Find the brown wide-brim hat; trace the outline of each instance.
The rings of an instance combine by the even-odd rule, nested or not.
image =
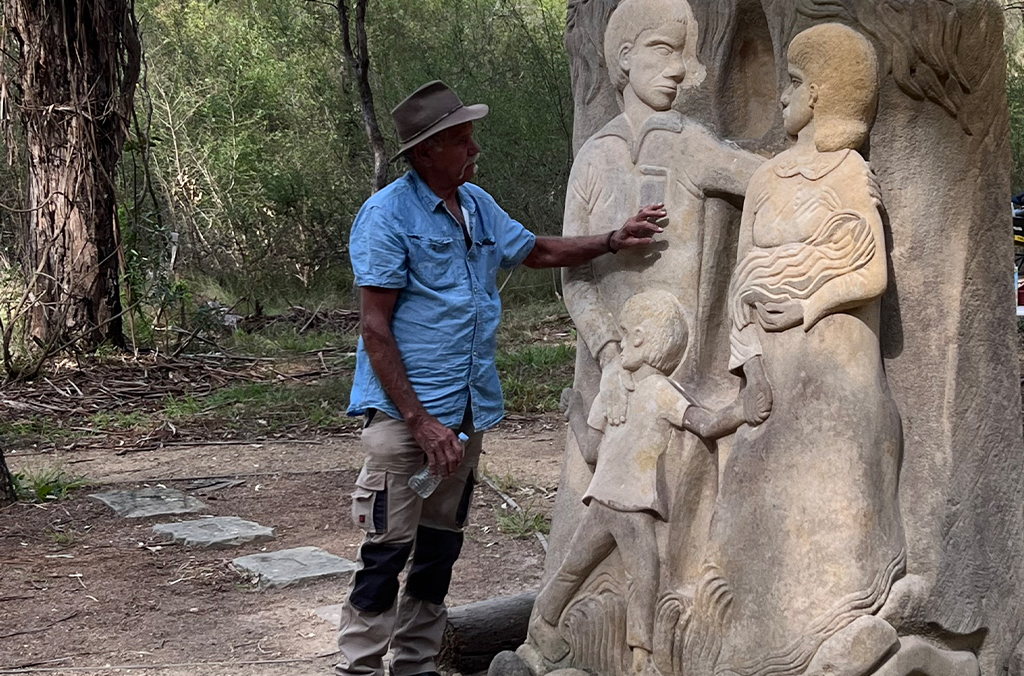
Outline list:
[[[444,130],[457,125],[482,118],[488,114],[489,108],[484,104],[466,106],[449,86],[440,81],[432,81],[420,87],[390,111],[402,146],[392,161],[401,156],[417,144]]]

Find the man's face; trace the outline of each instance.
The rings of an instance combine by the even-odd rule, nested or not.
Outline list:
[[[473,137],[474,129],[472,122],[466,122],[439,133],[435,138],[435,142],[423,150],[423,169],[431,175],[423,178],[445,185],[458,186],[470,181],[476,173],[476,159],[481,152]]]
[[[676,97],[678,88],[685,78],[686,72],[684,53],[687,32],[685,22],[671,21],[662,26],[642,32],[624,56],[625,60],[624,66],[628,73],[630,87],[642,102],[656,111],[664,111],[669,109]]]

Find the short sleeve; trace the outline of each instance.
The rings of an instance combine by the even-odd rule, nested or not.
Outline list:
[[[350,257],[357,287],[378,287],[394,289],[404,288],[407,284],[408,260],[407,249],[403,239],[396,231],[393,220],[386,217],[381,208],[375,205],[365,207],[359,213],[354,223],[350,236]]]
[[[669,423],[678,428],[682,428],[685,414],[688,408],[693,404],[683,392],[672,385],[668,378],[663,378],[660,384],[660,389],[664,390],[664,395],[657,400],[663,403],[663,407],[660,413],[663,418],[669,421]]]
[[[517,221],[513,219],[502,209],[495,204],[495,233],[501,256],[500,266],[504,269],[509,269],[520,265],[534,248],[536,236]]]

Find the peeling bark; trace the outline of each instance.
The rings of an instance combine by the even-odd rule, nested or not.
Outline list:
[[[64,347],[90,350],[105,342],[123,346],[119,281],[119,237],[113,175],[126,138],[141,61],[141,49],[133,0],[98,0],[90,3],[71,0],[2,0],[6,22],[19,47],[19,66],[13,76],[3,74],[5,88],[24,132],[29,173],[22,265],[33,295],[28,325],[33,339],[49,353]]]

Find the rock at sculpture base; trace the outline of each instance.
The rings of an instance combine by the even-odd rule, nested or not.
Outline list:
[[[487,672],[487,676],[534,676],[530,669],[521,657],[512,651],[504,651],[497,654],[491,662]]]

